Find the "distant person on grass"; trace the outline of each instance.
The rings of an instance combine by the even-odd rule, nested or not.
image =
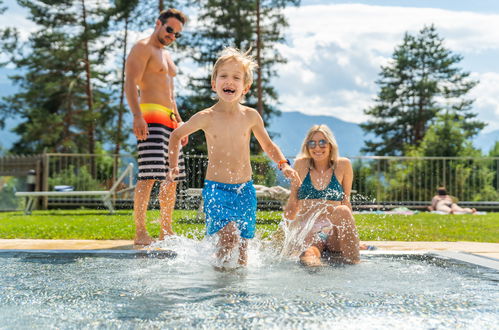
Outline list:
[[[203,130],[207,141],[209,163],[207,169],[203,192],[204,208],[206,215],[206,231],[208,235],[218,234],[218,249],[216,255],[222,267],[226,267],[233,251],[239,248],[238,265],[247,265],[247,251],[248,239],[254,238],[256,223],[256,195],[252,180],[252,170],[250,162],[250,139],[253,132],[263,151],[274,161],[285,176],[293,181],[299,182],[298,174],[291,167],[278,147],[273,143],[264,127],[263,121],[257,110],[241,105],[253,81],[253,70],[256,65],[253,59],[247,54],[233,48],[225,48],[215,63],[211,78],[211,84],[218,97],[218,102],[211,107],[198,112],[188,121],[172,133],[171,138],[169,180],[173,180],[180,172],[177,161],[178,153],[178,142],[183,138],[199,130]]]
[[[164,48],[172,43],[181,36],[181,32],[187,19],[183,13],[175,9],[167,9],[160,14],[155,24],[155,28],[151,35],[137,42],[131,50],[126,62],[126,69],[125,90],[128,103],[133,114],[133,132],[137,138],[138,160],[139,173],[134,198],[134,216],[136,231],[134,241],[135,245],[147,245],[153,242],[146,229],[146,214],[152,188],[155,181],[161,181],[159,196],[161,223],[159,239],[163,239],[167,235],[174,235],[172,228],[172,215],[175,202],[176,182],[169,182],[165,181],[169,166],[168,155],[168,145],[171,132],[183,122],[177,109],[174,92],[173,78],[176,74],[176,67],[170,55]],[[179,168],[179,174],[174,181],[179,181],[185,179],[184,163],[180,152]],[[182,145],[187,144],[187,137],[182,140]]]
[[[433,197],[431,202],[431,206],[429,207],[430,211],[436,211],[449,214],[454,214],[458,213],[467,214],[472,214],[476,213],[476,208],[462,208],[455,202],[455,198],[449,195],[445,187],[442,186],[437,188],[437,194]]]

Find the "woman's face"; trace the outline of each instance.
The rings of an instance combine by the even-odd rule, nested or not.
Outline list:
[[[322,132],[315,132],[312,136],[307,142],[307,147],[309,152],[311,156],[314,161],[320,161],[329,160],[330,158],[331,146]]]

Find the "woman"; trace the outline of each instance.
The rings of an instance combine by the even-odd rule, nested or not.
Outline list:
[[[472,208],[462,208],[455,203],[452,197],[447,193],[446,188],[442,186],[437,188],[437,194],[432,198],[432,202],[429,210],[433,210],[441,212],[450,214],[459,213],[467,213],[471,214],[476,213],[476,209]]]
[[[296,160],[294,166],[301,179],[301,185],[292,184],[290,197],[284,211],[285,217],[289,220],[294,220],[287,225],[286,231],[292,234],[292,239],[299,242],[305,250],[300,256],[301,263],[313,266],[321,265],[321,256],[326,252],[337,254],[341,262],[354,264],[359,262],[359,241],[350,203],[350,195],[353,177],[353,172],[351,164],[347,158],[339,157],[338,146],[331,130],[325,125],[314,125],[309,131],[301,147],[301,151]]]

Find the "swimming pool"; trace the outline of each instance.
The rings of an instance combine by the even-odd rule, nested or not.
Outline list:
[[[495,270],[431,255],[363,255],[361,264],[353,266],[330,266],[313,270],[302,267],[293,259],[281,259],[257,247],[250,248],[250,262],[247,268],[226,272],[215,272],[206,255],[207,249],[202,242],[180,238],[168,243],[174,254],[155,252],[151,255],[142,253],[113,251],[92,254],[84,253],[5,251],[0,252],[0,328],[253,328],[405,328],[493,328],[499,324],[499,273]]]

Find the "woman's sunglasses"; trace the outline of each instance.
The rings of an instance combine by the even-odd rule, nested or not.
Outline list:
[[[318,141],[312,140],[307,141],[307,144],[308,148],[313,149],[318,145],[321,148],[327,148],[325,147],[329,144],[328,143],[326,140],[322,139]]]
[[[175,38],[177,39],[181,37],[182,36],[181,32],[174,32],[174,29],[171,27],[167,25],[165,28],[166,32],[169,34],[174,34]]]

